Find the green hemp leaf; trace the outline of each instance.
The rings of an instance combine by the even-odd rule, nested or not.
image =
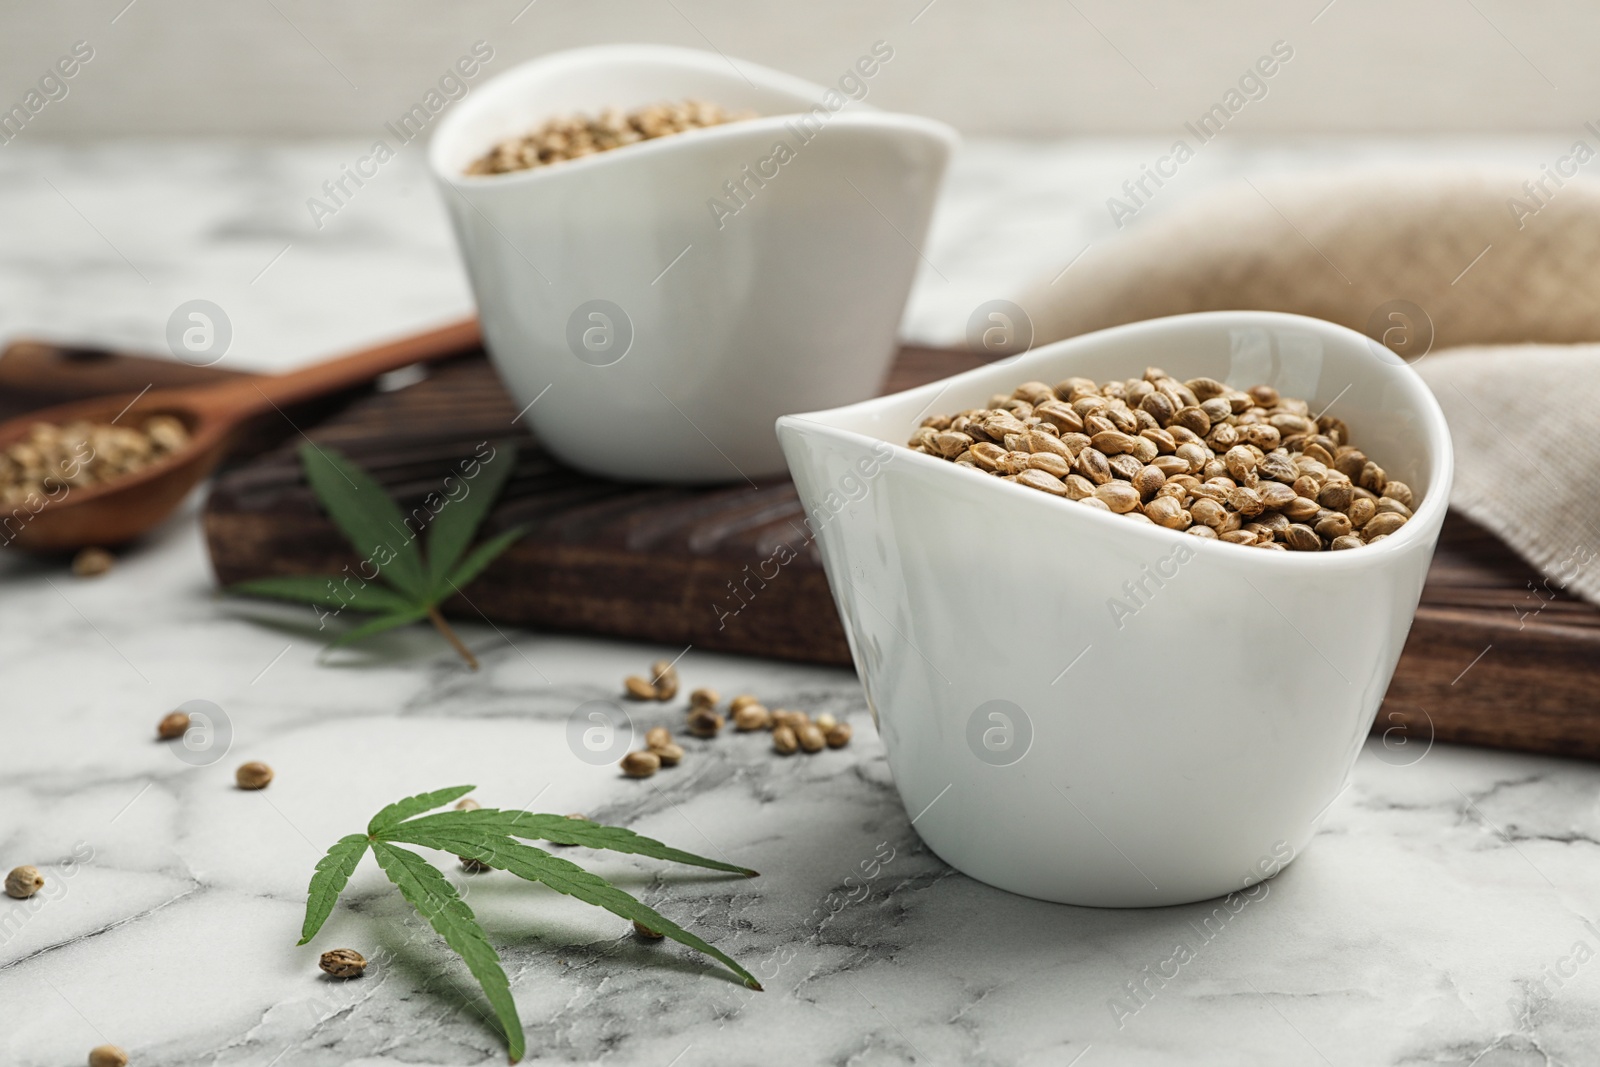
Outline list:
[[[407,844],[440,850],[534,881],[635,922],[718,960],[753,990],[763,989],[753,975],[729,956],[583,867],[516,839],[535,840],[636,854],[751,877],[758,872],[685,852],[625,829],[565,816],[496,809],[454,810],[423,815],[473,791],[469,784],[416,795],[387,806],[372,819],[365,834],[352,834],[338,840],[318,863],[310,883],[300,945],[310,942],[330,915],[349,878],[370,847],[381,868],[403,896],[461,958],[478,981],[506,1037],[511,1063],[519,1062],[526,1050],[525,1035],[499,958],[470,909],[443,874],[419,854],[399,845]]]
[[[332,449],[305,443],[298,454],[311,488],[325,510],[363,560],[355,575],[270,577],[234,584],[227,592],[286,600],[377,615],[345,632],[327,646],[330,650],[385,631],[428,618],[474,671],[479,663],[440,613],[439,605],[470,582],[525,532],[524,526],[510,529],[468,551],[475,532],[508,479],[515,462],[515,448],[506,444],[480,463],[476,458],[461,464],[477,468],[474,474],[456,480],[467,489],[459,498],[433,493],[441,502],[436,511],[425,504],[416,510],[428,512],[426,554],[417,544],[417,532],[396,503],[369,474]]]

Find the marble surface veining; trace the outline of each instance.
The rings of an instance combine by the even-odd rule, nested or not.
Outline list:
[[[850,672],[546,633],[464,626],[484,669],[467,674],[431,630],[410,629],[325,661],[310,611],[217,599],[191,503],[101,579],[73,579],[59,564],[0,556],[0,869],[32,862],[49,881],[31,902],[0,899],[0,1063],[25,1067],[81,1063],[89,1046],[113,1041],[143,1066],[503,1063],[503,1049],[470,976],[365,860],[320,937],[297,949],[307,878],[322,850],[389,801],[418,790],[471,781],[483,803],[586,814],[762,871],[750,881],[580,850],[568,851],[748,965],[768,987],[755,995],[682,946],[641,944],[616,917],[499,873],[472,876],[444,863],[501,951],[534,1059],[661,1066],[729,1063],[944,1064],[1578,1065],[1600,1059],[1600,766],[1408,741],[1372,740],[1310,847],[1257,899],[1231,912],[1217,902],[1145,911],[1080,910],[1011,896],[955,873],[921,845],[897,796],[858,685]],[[344,237],[305,241],[274,213],[348,146],[130,145],[89,148],[23,145],[0,154],[0,328],[153,347],[175,302],[201,294],[238,309],[240,366],[282,366],[465,310],[466,292],[428,190],[375,185]],[[849,748],[782,760],[756,735],[687,742],[683,766],[637,782],[574,757],[567,724],[584,700],[613,698],[624,675],[679,652],[683,681],[840,716],[856,728]],[[1147,145],[977,148],[958,167],[929,258],[1005,263],[986,276],[1022,283],[1097,211],[1090,176],[1119,174]],[[152,736],[165,711],[189,699],[213,700],[227,714],[232,741],[190,764]],[[346,944],[376,960],[365,979],[337,983],[316,971],[317,952]],[[233,789],[232,768],[250,758],[271,763],[278,778],[262,793]],[[923,281],[908,332],[938,339],[940,298]],[[1325,148],[1259,151],[1263,166],[1334,155]],[[638,728],[678,719],[679,705],[631,707]],[[47,175],[106,235],[96,237],[41,180]],[[1049,199],[1046,173],[1016,164],[1044,160],[1073,194]],[[1049,203],[1030,245],[1027,205]],[[1019,242],[1011,256],[985,242],[996,232]],[[291,251],[251,281],[286,242]]]

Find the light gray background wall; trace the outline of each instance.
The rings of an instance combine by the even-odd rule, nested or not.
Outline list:
[[[1600,33],[1600,5],[1558,0],[1532,5],[1509,0],[1235,0],[1120,3],[1115,0],[789,0],[369,0],[22,0],[0,2],[0,103],[9,108],[79,38],[91,42],[97,57],[72,81],[70,96],[47,107],[33,124],[39,135],[227,134],[231,135],[366,134],[410,104],[473,40],[487,39],[498,52],[491,71],[554,49],[608,41],[656,41],[716,49],[827,82],[876,39],[888,40],[898,55],[873,87],[875,103],[941,117],[973,136],[1172,132],[1215,101],[1276,39],[1291,42],[1296,57],[1239,121],[1248,133],[1549,131],[1563,135],[1600,116],[1600,67],[1591,57]]]

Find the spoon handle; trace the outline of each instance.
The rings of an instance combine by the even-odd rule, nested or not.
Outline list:
[[[229,421],[244,419],[263,412],[336,393],[367,382],[383,374],[418,363],[428,362],[466,353],[482,344],[478,321],[474,318],[279,375],[261,375],[206,388],[207,406]]]

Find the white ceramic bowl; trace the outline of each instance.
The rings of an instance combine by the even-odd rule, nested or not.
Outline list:
[[[1356,332],[1320,320],[1265,312],[1218,312],[1143,322],[1070,339],[938,383],[839,409],[779,419],[779,435],[811,523],[903,804],[925,842],[954,867],[997,887],[1053,901],[1100,906],[1166,906],[1237,891],[1273,873],[1307,844],[1321,815],[1344,788],[1405,641],[1447,506],[1452,467],[1448,430],[1437,403],[1414,371]],[[1355,443],[1422,497],[1413,519],[1383,542],[1337,553],[1272,553],[1197,538],[1105,513],[898,447],[927,414],[972,408],[1028,380],[1136,378],[1151,364],[1184,379],[1206,375],[1240,387],[1264,382],[1346,419]]]
[[[451,216],[476,297],[488,352],[529,423],[549,449],[572,466],[616,478],[670,482],[716,482],[778,474],[784,463],[771,427],[777,415],[872,397],[882,385],[944,167],[957,138],[947,125],[851,102],[830,113],[828,88],[712,53],[660,46],[606,46],[558,53],[522,65],[479,87],[447,114],[430,146],[430,164]],[[534,129],[550,117],[690,98],[757,112],[762,118],[676,135],[525,172],[470,178],[463,170],[499,140]],[[742,207],[730,215],[709,207],[716,197],[731,211],[727,182],[743,183]],[[801,126],[795,115],[822,106],[822,113]],[[778,143],[788,144],[793,158],[778,162]]]

